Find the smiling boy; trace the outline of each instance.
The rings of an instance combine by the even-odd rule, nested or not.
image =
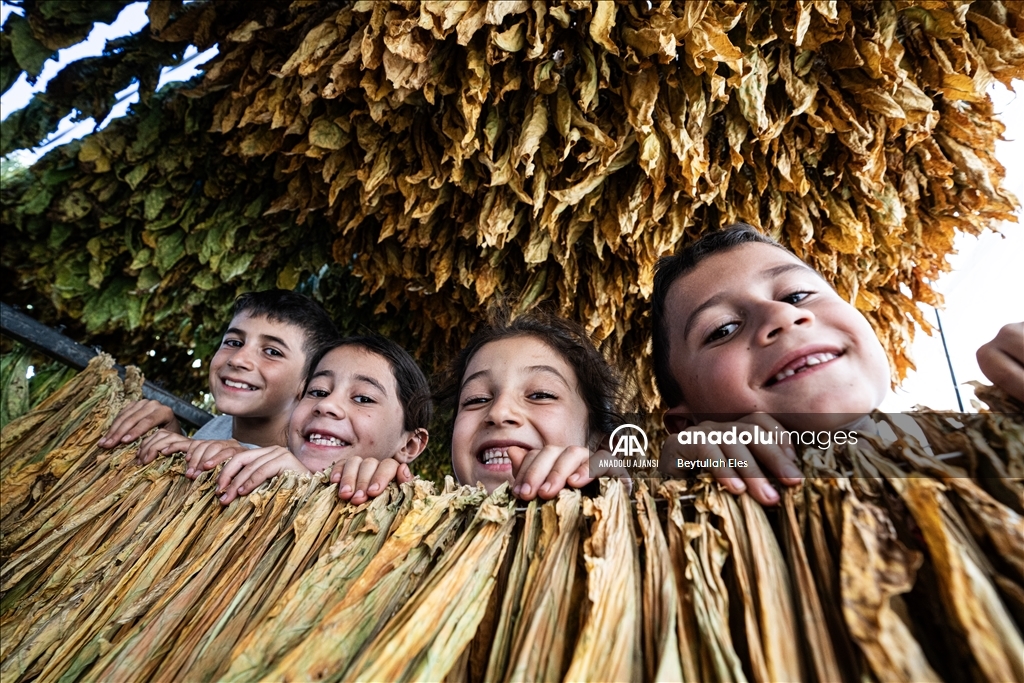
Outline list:
[[[155,427],[162,428],[143,443],[139,455],[141,462],[149,462],[159,454],[195,449],[195,441],[214,444],[232,441],[239,447],[285,445],[288,420],[301,395],[309,364],[325,345],[338,336],[333,322],[318,303],[300,294],[283,290],[246,293],[236,300],[228,328],[217,351],[211,360],[209,375],[210,389],[220,415],[202,427],[189,439],[182,435],[180,425],[169,408],[155,401],[140,401],[124,408],[98,445],[108,448],[133,441]]]
[[[679,255],[661,260],[656,271],[653,298],[653,357],[656,382],[667,405],[665,423],[670,432],[706,432],[707,439],[670,437],[663,446],[659,469],[668,474],[679,474],[678,460],[741,462],[747,467],[716,467],[710,471],[732,493],[747,491],[762,504],[776,504],[780,497],[764,476],[766,470],[788,486],[801,480],[793,446],[761,443],[755,437],[744,443],[711,443],[710,432],[746,431],[803,429],[832,431],[852,426],[882,403],[889,387],[890,370],[884,350],[864,316],[840,297],[823,278],[782,246],[746,224],[736,224],[702,238]],[[993,341],[978,350],[979,365],[988,378],[1011,395],[1024,400],[1024,322],[1005,326]]]
[[[879,406],[889,388],[890,370],[886,354],[866,319],[813,270],[780,245],[746,224],[737,224],[703,238],[679,255],[661,260],[656,274],[653,301],[655,379],[669,409],[664,419],[670,432],[724,430],[735,426],[750,432],[755,425],[766,431],[785,428],[836,429],[849,425],[852,416],[865,415]],[[663,472],[675,474],[678,457],[747,462],[749,466],[740,470],[728,467],[714,468],[712,473],[734,494],[747,490],[759,503],[776,504],[779,499],[760,465],[788,485],[800,481],[793,448],[773,444],[680,446],[675,436],[666,441],[659,464]]]

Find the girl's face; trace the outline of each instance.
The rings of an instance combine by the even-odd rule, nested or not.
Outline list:
[[[288,447],[310,470],[317,471],[352,457],[383,459],[394,456],[402,462],[410,462],[426,446],[426,430],[420,429],[410,432],[404,429],[403,409],[399,399],[396,382],[389,362],[384,357],[355,346],[343,346],[329,351],[318,364],[305,393],[290,417]]]
[[[472,356],[462,379],[452,441],[453,466],[458,480],[464,484],[483,483],[489,492],[504,482],[513,482],[510,448],[516,446],[530,452],[548,445],[567,446],[588,446],[588,409],[579,392],[577,377],[573,369],[558,352],[536,337],[521,336],[487,343]]]

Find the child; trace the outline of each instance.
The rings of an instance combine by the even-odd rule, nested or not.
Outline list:
[[[678,256],[662,259],[656,272],[653,299],[653,357],[656,382],[669,408],[664,420],[669,431],[742,431],[788,429],[833,430],[851,426],[879,406],[889,389],[890,369],[884,350],[866,319],[814,271],[779,244],[743,223],[706,235]],[[779,495],[766,479],[761,465],[788,486],[802,479],[793,447],[761,444],[681,445],[675,436],[663,446],[660,469],[669,474],[679,473],[678,459],[739,461],[747,465],[741,468],[721,467],[710,470],[727,489],[736,494],[746,491],[763,505],[777,504]],[[991,347],[984,356],[994,366],[1012,368],[1004,351]],[[1014,347],[1022,335],[1011,327],[1002,346]]]
[[[412,477],[408,466],[426,447],[432,410],[428,382],[411,356],[394,342],[378,336],[360,336],[343,339],[331,345],[321,356],[307,382],[304,394],[291,416],[288,428],[288,449],[276,445],[233,454],[224,452],[203,462],[193,463],[198,470],[208,470],[228,459],[218,478],[220,501],[226,505],[238,496],[247,494],[268,479],[285,471],[316,472],[332,466],[331,481],[339,484],[339,496],[357,505],[382,492],[390,480],[409,481]]]
[[[662,259],[656,272],[653,299],[655,381],[670,409],[664,418],[669,431],[726,429],[734,424],[748,431],[756,424],[768,432],[779,428],[837,429],[855,416],[868,414],[880,404],[889,388],[890,370],[887,357],[867,320],[814,271],[779,244],[745,224],[737,224],[704,237],[678,256]],[[734,494],[746,490],[762,504],[777,504],[778,494],[765,478],[758,462],[787,485],[800,482],[794,449],[776,445],[680,446],[675,438],[667,440],[660,462],[661,471],[673,473],[679,456],[748,462],[746,469],[716,468],[712,473]]]
[[[282,290],[246,293],[234,303],[231,320],[220,347],[210,362],[209,383],[220,415],[199,429],[191,440],[185,437],[171,409],[155,401],[140,401],[126,407],[115,420],[98,445],[107,448],[134,441],[156,426],[162,428],[145,441],[140,448],[139,461],[149,463],[160,453],[172,453],[196,448],[198,439],[208,447],[216,444],[241,450],[247,445],[257,446],[285,445],[285,432],[289,417],[300,397],[310,362],[337,333],[331,319],[319,304],[302,295]]]
[[[513,493],[523,500],[554,498],[566,484],[579,488],[594,480],[590,470],[591,453],[622,420],[615,411],[619,380],[580,327],[561,318],[533,313],[511,321],[499,320],[476,334],[451,365],[444,388],[438,394],[455,409],[452,443],[453,468],[461,484],[481,483],[491,492],[505,481],[513,484]]]

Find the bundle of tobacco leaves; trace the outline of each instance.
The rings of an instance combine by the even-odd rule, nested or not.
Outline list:
[[[579,492],[563,489],[555,502],[538,507],[535,501],[527,508],[512,570],[507,578],[499,615],[500,625],[493,636],[485,679],[489,681],[551,680],[563,678],[567,669],[579,603],[577,580],[577,557],[580,545],[582,507]]]
[[[826,450],[804,449],[805,483],[784,491],[779,509],[763,509],[746,496],[733,497],[706,478],[660,482],[605,480],[597,496],[566,489],[553,501],[516,508],[505,486],[488,496],[483,489],[413,480],[358,506],[342,503],[324,475],[284,473],[224,509],[214,495],[216,472],[189,481],[180,455],[135,465],[137,443],[102,452],[94,444],[121,405],[138,394],[142,378],[132,369],[122,383],[107,358],[99,357],[45,402],[3,429],[3,563],[0,569],[0,673],[5,681],[606,680],[796,681],[931,680],[1024,681],[1024,521],[1021,508],[1024,418],[1012,414],[919,415],[914,428],[885,416],[874,416],[892,431]]]
[[[136,368],[128,374],[124,386],[119,378],[112,357],[101,353],[90,362],[88,368],[65,384],[30,412],[4,425],[0,439],[0,478],[4,483],[4,495],[0,507],[0,523],[6,548],[11,533],[25,534],[34,522],[22,520],[25,503],[30,500],[37,505],[55,482],[63,495],[67,486],[80,487],[87,484],[76,470],[83,463],[102,452],[95,444],[127,402],[140,399],[143,380]]]
[[[26,346],[12,341],[11,348],[0,355],[0,387],[2,391],[0,402],[0,428],[23,415],[43,401],[75,375],[75,370],[57,361],[50,360]],[[8,339],[0,337],[5,346]]]
[[[4,121],[1,152],[36,145],[70,112],[102,121],[119,91],[137,78],[142,97],[132,114],[81,140],[57,149],[0,191],[5,241],[1,264],[16,276],[2,282],[4,300],[24,302],[154,375],[167,362],[183,368],[212,349],[236,293],[275,286],[303,289],[322,299],[347,331],[365,324],[394,332],[428,364],[435,349],[457,346],[478,326],[495,297],[510,297],[521,311],[543,304],[584,324],[610,356],[637,358],[648,403],[654,396],[648,363],[649,305],[655,261],[728,222],[744,220],[781,239],[868,316],[902,377],[915,321],[928,328],[916,304],[941,302],[931,283],[946,269],[957,232],[976,234],[1013,215],[1016,200],[1000,186],[1004,172],[993,153],[1004,127],[995,118],[987,88],[1024,76],[1024,16],[1015,0],[655,1],[525,0],[448,2],[151,0],[145,30],[108,44],[105,54],[69,64],[30,105]],[[0,90],[24,72],[33,80],[50,54],[81,39],[93,22],[108,21],[123,1],[74,2],[63,12],[52,2],[24,2],[24,17],[10,12],[0,40]],[[194,81],[154,92],[160,68],[177,62],[190,44],[202,50],[216,43],[220,52]],[[180,394],[200,388],[205,369],[166,378]]]

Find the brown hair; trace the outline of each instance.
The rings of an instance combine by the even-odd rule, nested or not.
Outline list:
[[[293,325],[301,329],[303,333],[303,351],[306,358],[305,373],[309,374],[315,366],[314,360],[321,358],[324,347],[338,337],[337,329],[325,309],[316,301],[302,294],[280,289],[244,293],[235,300],[232,311],[232,318],[244,313],[252,317],[264,317],[272,321]]]

